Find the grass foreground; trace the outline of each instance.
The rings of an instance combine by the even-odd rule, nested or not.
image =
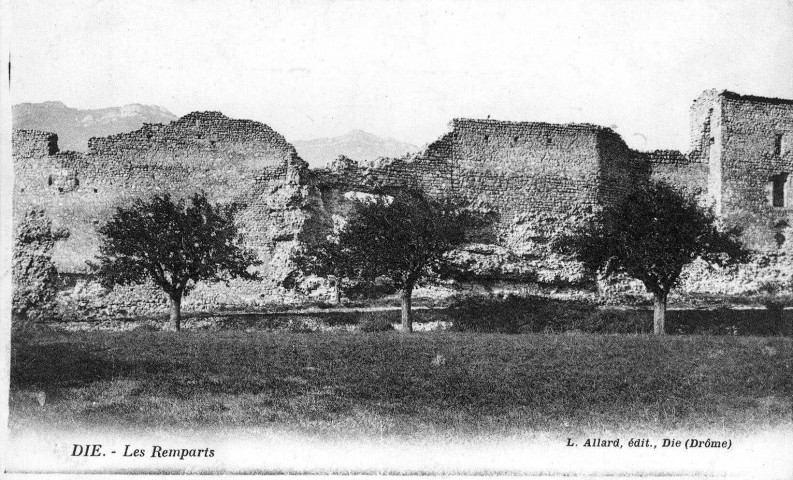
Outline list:
[[[280,429],[307,435],[417,437],[425,435],[514,436],[528,431],[565,432],[640,429],[645,431],[696,430],[762,431],[767,428],[788,428],[792,425],[791,339],[781,337],[671,336],[662,338],[641,335],[541,334],[508,335],[431,332],[404,335],[397,332],[369,333],[301,333],[192,330],[180,332],[137,330],[74,332],[43,331],[17,347],[13,354],[9,427],[12,434],[43,426],[73,430],[104,427],[139,431],[223,427],[247,429]]]

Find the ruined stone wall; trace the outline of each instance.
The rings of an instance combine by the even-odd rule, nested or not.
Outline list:
[[[597,146],[600,172],[598,182],[598,205],[602,206],[617,202],[628,193],[638,184],[644,181],[650,176],[652,165],[647,157],[632,150],[628,147],[619,135],[609,129],[602,128],[597,133]]]
[[[688,156],[691,161],[697,161],[708,165],[706,194],[708,202],[712,204],[717,214],[721,214],[722,206],[722,156],[723,136],[720,93],[716,90],[706,90],[693,102],[690,112],[690,131],[691,151]]]
[[[432,196],[462,200],[481,212],[493,214],[497,219],[491,242],[505,241],[503,235],[513,229],[514,224],[538,213],[565,216],[573,209],[586,210],[619,197],[639,178],[648,175],[647,163],[642,160],[637,161],[619,136],[607,129],[590,125],[560,125],[541,123],[486,120],[456,119],[451,123],[451,131],[420,153],[397,159],[386,159],[360,164],[341,157],[328,168],[316,171],[314,181],[322,192],[323,206],[333,214],[344,215],[349,209],[350,199],[344,195],[349,192],[386,192],[397,189],[417,188]]]
[[[510,224],[516,214],[535,212],[564,212],[573,206],[594,206],[598,199],[599,161],[597,139],[598,127],[587,125],[559,125],[538,123],[459,119],[453,122],[453,187],[456,194],[474,205],[492,209],[499,214],[501,224]]]
[[[701,195],[703,203],[710,204],[710,198],[707,194],[708,186],[709,164],[698,155],[691,157],[678,151],[666,150],[660,150],[640,154],[649,165],[652,179],[662,181],[682,189],[689,193]]]
[[[690,108],[690,116],[689,131],[692,156],[696,156],[704,158],[708,158],[710,146],[714,143],[716,121],[720,115],[719,92],[716,90],[706,90],[693,102]]]
[[[334,161],[326,168],[319,169],[313,172],[312,182],[319,186],[324,191],[335,190],[339,192],[353,191],[370,193],[379,192],[390,192],[407,188],[418,189],[433,197],[447,196],[453,187],[452,176],[451,135],[447,135],[431,144],[422,152],[399,158],[383,158],[360,163],[343,156]],[[327,208],[334,208],[331,204]]]
[[[720,134],[715,137],[714,145],[719,148],[710,155],[718,157],[720,172],[720,184],[711,184],[720,198],[720,212],[727,221],[745,227],[745,239],[754,248],[776,248],[779,232],[790,224],[793,211],[793,190],[789,177],[784,186],[784,206],[774,206],[772,200],[773,190],[772,177],[782,174],[788,174],[793,178],[793,101],[746,96],[723,91],[714,101],[718,104],[713,110],[719,114]]]
[[[452,191],[451,135],[447,135],[431,144],[422,152],[395,159],[383,158],[359,163],[342,155],[325,168],[307,172],[305,178],[308,183],[316,187],[319,192],[317,208],[326,214],[323,220],[330,219],[331,228],[311,229],[312,239],[322,239],[343,224],[351,212],[358,194],[387,194],[406,189],[413,189],[421,191],[435,198],[447,198]]]
[[[644,178],[660,179],[692,192],[701,191],[727,221],[748,227],[746,237],[752,247],[773,248],[793,209],[793,101],[748,97],[713,90],[704,92],[691,107],[691,150],[688,154],[672,151],[638,152],[629,149],[619,135],[606,128],[585,124],[558,125],[544,123],[462,119],[452,120],[450,131],[419,153],[399,158],[358,163],[342,157],[327,168],[311,171],[282,136],[259,122],[230,119],[217,112],[193,113],[167,125],[147,125],[134,132],[90,140],[87,153],[59,152],[55,134],[18,130],[13,137],[15,179],[14,206],[16,216],[33,205],[45,208],[57,227],[69,228],[73,236],[56,248],[55,259],[62,271],[81,272],[97,250],[96,227],[111,216],[116,207],[159,192],[182,197],[203,189],[214,201],[240,201],[247,205],[238,219],[248,242],[267,264],[264,274],[277,281],[288,271],[289,255],[300,244],[311,244],[328,235],[348,215],[356,193],[388,193],[407,188],[419,189],[434,197],[460,199],[495,219],[492,230],[483,233],[480,244],[468,251],[491,271],[505,266],[519,277],[529,270],[539,271],[552,280],[568,267],[548,260],[547,240],[567,222],[579,223],[586,214],[618,199]],[[236,285],[231,290],[200,285],[189,305],[196,309],[213,309],[229,304],[257,305],[274,294],[273,283]],[[151,313],[166,309],[165,301],[144,288],[105,296],[100,303],[113,304],[116,310]],[[784,207],[775,207],[770,203],[769,178],[788,172]]]
[[[626,193],[629,187],[649,175],[648,164],[642,157],[638,159],[617,134],[608,129],[590,125],[559,125],[543,123],[458,119],[451,122],[451,131],[420,153],[397,159],[381,159],[361,165],[342,156],[327,168],[315,171],[313,180],[321,190],[323,206],[340,223],[349,212],[356,192],[385,192],[407,188],[418,188],[431,196],[461,200],[492,220],[491,226],[473,233],[477,243],[464,256],[471,269],[497,275],[492,264],[495,257],[513,259],[502,265],[505,275],[518,278],[529,270],[542,270],[545,279],[557,277],[560,264],[552,260],[553,267],[546,265],[547,241],[562,223],[582,221],[582,216],[606,202],[614,201]],[[580,276],[580,272],[562,264],[562,268]]]
[[[12,135],[13,151],[14,155],[24,158],[39,158],[52,155],[58,152],[58,136],[53,133],[30,130],[21,130],[14,130]]]
[[[14,202],[15,216],[32,206],[44,208],[57,226],[68,228],[72,233],[69,240],[59,245],[54,255],[59,269],[70,272],[85,271],[86,264],[98,251],[97,226],[108,219],[118,206],[159,193],[168,193],[179,199],[203,190],[213,201],[224,202],[237,201],[248,205],[240,214],[240,224],[249,246],[257,250],[265,262],[279,256],[270,266],[278,266],[312,221],[323,222],[322,214],[317,214],[313,189],[300,179],[307,166],[282,136],[261,123],[230,119],[217,112],[192,113],[168,125],[146,125],[138,131],[90,140],[88,153],[58,152],[51,135],[38,132],[16,131],[13,138],[15,183]]]
[[[635,161],[633,154],[618,135],[606,128],[585,124],[562,125],[532,122],[506,122],[462,119],[453,122],[453,174],[455,194],[478,210],[493,213],[496,219],[492,238],[482,238],[483,242],[503,246],[523,260],[513,270],[529,269],[538,272],[543,281],[578,281],[580,270],[555,257],[548,247],[549,240],[560,231],[577,224],[602,205],[617,200],[640,177],[648,175],[646,162]]]

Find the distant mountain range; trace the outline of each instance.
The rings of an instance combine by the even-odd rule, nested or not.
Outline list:
[[[135,104],[99,109],[79,109],[71,108],[58,101],[39,103],[23,103],[12,106],[13,128],[39,130],[57,133],[60,150],[86,151],[88,139],[92,137],[102,137],[131,131],[141,128],[144,123],[168,123],[179,118],[160,106]],[[323,138],[290,142],[295,146],[299,155],[313,167],[322,166],[343,155],[358,161],[375,159],[381,157],[399,157],[419,150],[417,146],[389,138],[384,138],[359,130],[354,130],[346,134],[331,138]]]
[[[123,106],[98,109],[79,109],[71,108],[58,101],[39,103],[24,103],[12,106],[13,128],[40,130],[57,133],[60,150],[86,151],[88,139],[92,137],[102,137],[135,130],[141,128],[144,123],[168,123],[178,117],[160,106],[133,104]]]
[[[292,141],[300,157],[308,162],[312,167],[316,167],[328,164],[340,155],[344,155],[356,161],[375,159],[379,157],[398,157],[420,150],[417,146],[390,138],[384,138],[359,130],[353,130],[346,134],[337,137],[306,140]]]

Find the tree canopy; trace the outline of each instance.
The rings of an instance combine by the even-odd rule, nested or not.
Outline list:
[[[308,248],[303,249],[293,254],[294,268],[283,282],[284,287],[295,288],[298,284],[298,278],[309,275],[315,275],[333,280],[335,303],[340,303],[341,289],[344,279],[354,276],[354,266],[338,242],[338,238],[328,238]]]
[[[386,277],[401,291],[403,331],[412,331],[412,292],[417,283],[429,275],[437,273],[446,262],[445,254],[466,242],[466,226],[470,224],[471,215],[457,204],[433,200],[417,191],[402,191],[392,196],[376,196],[366,200],[359,200],[345,227],[340,232],[337,240],[320,245],[302,264],[308,266],[306,270],[319,275],[325,274],[369,280]]]
[[[621,274],[640,280],[655,299],[654,329],[657,334],[664,333],[664,313],[669,292],[678,285],[683,268],[698,257],[709,263],[723,266],[745,261],[750,254],[740,241],[740,230],[736,228],[721,229],[712,209],[701,206],[695,194],[687,194],[663,182],[652,181],[640,185],[619,201],[606,207],[573,233],[557,240],[556,249],[574,256],[590,271],[599,273],[604,277]]]
[[[182,199],[174,202],[168,194],[155,196],[148,200],[137,199],[130,206],[118,208],[113,217],[98,230],[102,238],[98,263],[91,266],[105,286],[142,283],[150,279],[169,296],[171,303],[171,328],[180,329],[181,301],[199,281],[228,280],[232,278],[257,279],[258,275],[248,269],[261,263],[254,253],[243,246],[242,237],[234,221],[235,214],[242,207],[238,204],[211,204],[202,192],[191,196],[189,205]]]

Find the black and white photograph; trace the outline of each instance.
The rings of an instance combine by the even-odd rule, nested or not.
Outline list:
[[[0,475],[12,479],[132,475],[520,476],[542,478],[793,478],[793,0],[531,0],[4,0],[0,5],[0,329]]]

